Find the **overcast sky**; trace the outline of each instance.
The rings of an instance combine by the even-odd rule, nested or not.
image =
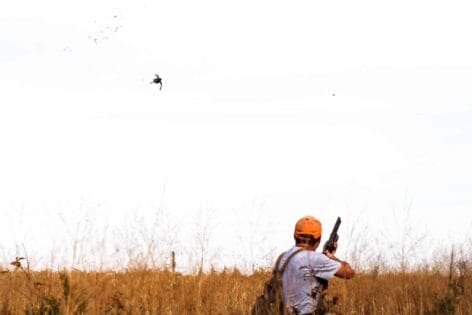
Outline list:
[[[195,218],[203,213],[211,218],[211,246],[221,252],[229,265],[233,256],[247,252],[250,238],[266,238],[267,249],[282,250],[291,244],[293,224],[301,215],[312,214],[323,220],[325,236],[338,215],[342,216],[344,233],[364,221],[370,231],[391,230],[390,240],[407,217],[435,240],[464,241],[471,226],[472,150],[472,52],[470,6],[466,1],[297,1],[289,3],[280,1],[45,1],[11,1],[0,5],[0,206],[3,255],[8,255],[19,243],[43,253],[71,230],[67,227],[84,216],[99,224],[128,220],[130,213],[146,216],[156,208],[166,209],[166,216],[185,232],[195,226]],[[163,79],[163,89],[149,83],[157,72]],[[239,239],[230,254],[224,244]]]

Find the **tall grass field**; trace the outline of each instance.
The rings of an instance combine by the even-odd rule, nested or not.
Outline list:
[[[160,270],[143,268],[125,270],[118,272],[98,272],[74,270],[54,271],[49,270],[31,271],[25,265],[25,260],[14,260],[11,267],[0,272],[0,314],[249,314],[256,296],[262,293],[264,282],[270,278],[270,270],[255,271],[246,275],[235,269],[213,270],[186,275],[164,269]],[[353,280],[333,279],[324,300],[329,304],[331,313],[336,314],[472,314],[472,289],[471,265],[463,260],[456,261],[452,259],[439,266],[407,271],[380,271],[376,269],[359,273]]]

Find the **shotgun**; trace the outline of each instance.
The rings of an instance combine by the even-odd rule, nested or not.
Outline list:
[[[336,221],[332,231],[329,238],[324,245],[323,250],[323,252],[328,252],[330,253],[335,249],[334,244],[338,239],[338,230],[340,226],[341,222],[341,218],[339,216]]]

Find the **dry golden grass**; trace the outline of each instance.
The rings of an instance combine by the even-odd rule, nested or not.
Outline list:
[[[256,272],[248,276],[236,270],[215,271],[198,275],[183,275],[169,271],[147,270],[131,270],[120,272],[94,272],[74,271],[54,272],[50,271],[32,272],[20,268],[15,271],[0,273],[0,314],[248,314],[257,295],[261,293],[264,282],[271,276],[268,272]],[[327,300],[336,302],[331,309],[339,314],[472,314],[472,294],[469,290],[472,286],[472,280],[464,264],[462,272],[456,272],[452,278],[437,271],[420,271],[409,273],[366,273],[357,275],[354,279],[347,281],[336,279],[330,282]]]

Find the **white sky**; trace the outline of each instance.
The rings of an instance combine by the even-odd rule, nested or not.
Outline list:
[[[146,1],[13,1],[0,4],[0,214],[0,234],[4,257],[14,257],[13,249],[23,243],[45,257],[47,249],[68,247],[60,242],[79,218],[89,217],[96,225],[119,224],[133,213],[148,217],[153,207],[165,208],[168,221],[180,222],[180,234],[191,233],[198,210],[212,214],[211,247],[223,264],[238,264],[234,256],[245,256],[255,239],[264,238],[265,249],[276,252],[290,245],[293,225],[300,215],[313,214],[325,223],[325,236],[338,215],[342,216],[344,233],[363,222],[370,231],[396,229],[393,216],[410,208],[411,223],[419,223],[433,241],[464,242],[471,224],[472,147],[472,54],[470,6],[466,1],[293,1]],[[163,79],[163,90],[149,83],[158,72]],[[223,242],[231,242],[230,251]]]

